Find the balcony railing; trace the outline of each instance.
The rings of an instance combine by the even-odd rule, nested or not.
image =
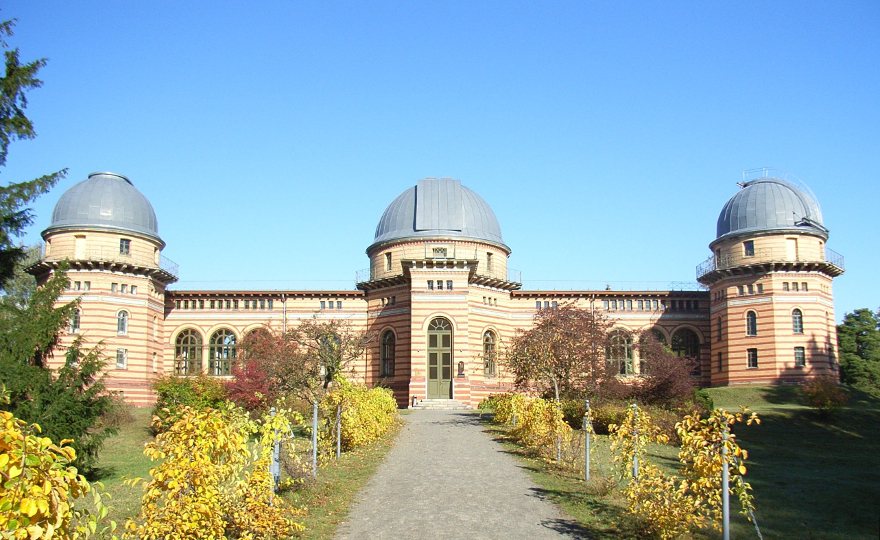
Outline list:
[[[803,262],[808,263],[825,262],[838,267],[841,271],[845,270],[844,257],[827,248],[821,249],[815,249],[799,250],[794,254],[785,249],[764,248],[754,250],[754,254],[736,253],[730,253],[724,254],[719,257],[711,256],[696,267],[696,275],[698,279],[715,270],[721,270],[738,266],[744,266],[763,263],[788,262]]]
[[[125,254],[121,253],[116,249],[96,247],[85,249],[83,253],[78,253],[75,258],[81,260],[128,264],[141,264],[133,262],[133,257],[129,254]],[[163,255],[160,255],[159,266],[160,269],[177,278],[179,277],[179,265]],[[46,259],[44,244],[40,243],[38,249],[30,250],[26,257],[26,267]]]
[[[606,281],[584,280],[527,280],[523,285],[523,290],[528,291],[658,291],[705,291],[706,287],[697,282],[643,281]]]

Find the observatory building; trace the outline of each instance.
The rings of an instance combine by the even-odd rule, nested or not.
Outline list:
[[[831,280],[844,272],[843,258],[825,247],[828,236],[817,201],[804,188],[767,174],[745,183],[721,209],[709,259],[697,267],[698,286],[676,290],[586,290],[564,291],[522,290],[521,274],[507,266],[510,251],[494,212],[482,197],[452,178],[425,178],[401,193],[383,211],[367,253],[370,268],[359,272],[352,290],[168,290],[178,277],[177,266],[161,254],[164,247],[153,206],[126,176],[100,171],[70,188],[60,197],[44,236],[42,257],[27,269],[43,284],[65,259],[69,262],[70,290],[59,301],[82,300],[61,345],[81,335],[91,344],[102,342],[109,357],[106,385],[136,405],[153,404],[152,382],[165,375],[230,377],[237,346],[248,333],[267,326],[281,331],[308,319],[344,319],[356,330],[368,330],[379,337],[352,368],[356,377],[370,385],[381,383],[392,388],[401,407],[426,399],[453,399],[472,406],[488,395],[509,389],[510,380],[496,362],[496,353],[517,330],[531,327],[536,310],[568,303],[605,312],[621,347],[613,347],[621,377],[639,376],[641,369],[634,338],[649,329],[680,356],[699,360],[694,376],[702,386],[792,383],[837,371],[837,351]]]

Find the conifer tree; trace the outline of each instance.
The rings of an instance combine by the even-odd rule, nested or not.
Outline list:
[[[843,324],[837,326],[840,354],[841,380],[845,383],[880,397],[880,329],[880,312],[876,315],[867,308],[861,308],[845,315]]]

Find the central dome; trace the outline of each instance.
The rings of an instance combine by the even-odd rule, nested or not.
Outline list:
[[[368,248],[368,252],[375,247],[394,241],[429,238],[476,240],[491,243],[510,251],[503,241],[500,226],[494,213],[487,203],[476,193],[462,185],[460,181],[449,178],[427,178],[418,181],[416,186],[409,188],[391,202],[383,214],[377,225],[373,244]]]

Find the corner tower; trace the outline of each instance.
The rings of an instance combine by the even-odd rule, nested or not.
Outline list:
[[[740,184],[741,190],[725,204],[718,218],[716,239],[708,245],[714,254],[697,268],[697,280],[710,288],[711,356],[711,385],[795,383],[817,376],[837,373],[837,347],[833,310],[832,279],[844,272],[843,258],[826,247],[829,231],[824,225],[819,204],[806,190],[783,178],[769,175],[765,168],[758,177]]]
[[[162,256],[161,251],[166,245],[158,235],[158,222],[152,205],[126,176],[108,172],[96,172],[64,193],[54,208],[51,225],[41,233],[45,243],[41,260],[27,269],[41,283],[45,282],[64,259],[69,262],[68,275],[72,288],[58,300],[65,303],[80,297],[80,310],[70,323],[61,345],[69,345],[77,335],[82,335],[89,347],[102,341],[107,361],[108,389],[122,393],[128,401],[141,405],[154,403],[151,382],[163,372],[163,331],[165,286],[177,280],[177,265]]]

